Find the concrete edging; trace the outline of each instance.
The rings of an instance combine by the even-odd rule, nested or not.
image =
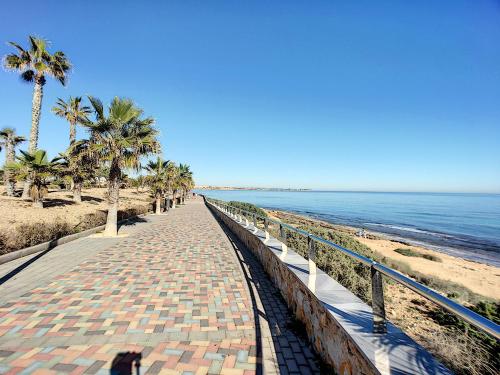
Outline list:
[[[105,228],[105,224],[100,226],[88,229],[84,231],[68,235],[63,237],[22,249],[11,252],[0,256],[0,265],[4,264],[17,259],[37,253],[49,250],[60,245],[65,244],[84,237],[97,233]],[[120,220],[117,224],[122,224],[133,219],[146,216],[150,214],[150,211],[149,213],[134,216],[126,219]]]

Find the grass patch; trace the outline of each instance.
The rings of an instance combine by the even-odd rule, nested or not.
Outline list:
[[[430,254],[425,254],[421,253],[409,248],[398,248],[394,250],[394,251],[402,255],[410,257],[418,257],[437,262],[442,262],[442,259],[434,255]]]

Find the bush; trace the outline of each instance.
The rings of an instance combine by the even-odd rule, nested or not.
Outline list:
[[[6,249],[5,253],[12,251],[21,249],[57,239],[70,234],[74,233],[74,228],[69,224],[60,220],[57,220],[51,223],[40,222],[34,223],[26,223],[20,224],[16,227],[14,235],[8,237],[6,244]]]
[[[267,212],[260,208],[252,204],[244,202],[233,201],[229,201],[231,202],[226,203],[236,208],[238,208],[247,211],[251,213],[255,213],[260,216],[264,217],[268,217]]]
[[[402,255],[410,257],[420,257],[429,260],[437,262],[442,262],[441,258],[431,254],[425,254],[421,253],[409,248],[398,248],[394,250],[394,251]]]
[[[105,224],[106,222],[107,212],[105,211],[99,211],[95,212],[84,215],[81,221],[77,226],[80,231],[82,231],[100,226]]]
[[[440,325],[448,328],[448,332],[456,337],[466,337],[468,341],[467,349],[467,353],[461,353],[466,359],[481,357],[482,359],[471,368],[467,361],[464,363],[457,358],[461,366],[448,363],[457,373],[470,374],[494,374],[496,369],[500,368],[500,356],[497,355],[500,353],[500,341],[497,340],[477,329],[462,319],[441,309],[435,309],[428,314]],[[484,316],[489,319],[498,324],[500,323],[500,303],[488,301],[481,301],[469,307],[477,313]]]

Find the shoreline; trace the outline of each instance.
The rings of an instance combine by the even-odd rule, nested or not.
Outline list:
[[[266,209],[269,215],[286,222],[291,221],[297,223],[319,226],[340,231],[350,235],[361,243],[367,246],[373,251],[390,259],[405,263],[413,270],[431,276],[462,285],[473,292],[491,299],[500,300],[500,267],[449,254],[443,251],[439,251],[423,244],[416,244],[410,240],[402,238],[392,238],[384,233],[369,230],[365,230],[366,237],[357,236],[358,228],[342,224],[338,224],[296,213],[282,210]],[[434,261],[422,257],[406,256],[394,251],[402,248],[412,250],[422,255],[437,258],[441,261]]]

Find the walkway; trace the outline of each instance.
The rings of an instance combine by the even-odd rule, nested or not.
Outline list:
[[[84,238],[58,247],[21,269],[31,258],[24,258],[0,266],[0,276],[5,281],[0,287],[0,374],[110,374],[129,373],[132,361],[141,353],[140,374],[193,374],[318,373],[315,358],[303,340],[290,329],[291,321],[283,302],[254,257],[227,236],[201,200],[196,199],[166,215],[154,216],[121,230],[127,237],[115,239]]]

